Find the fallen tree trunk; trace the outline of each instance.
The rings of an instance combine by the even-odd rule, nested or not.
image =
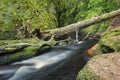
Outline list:
[[[63,40],[59,41],[55,41],[54,38],[55,37],[50,37],[52,38],[48,41],[45,41],[37,39],[33,39],[17,40],[7,40],[4,45],[4,41],[0,41],[0,44],[1,42],[2,46],[0,46],[0,65],[10,63],[16,61],[30,58],[34,56],[42,54],[43,52],[44,51],[55,47],[56,44],[68,41],[70,41],[70,39]],[[6,44],[8,45],[5,45]]]
[[[42,33],[48,33],[46,34],[42,34],[44,37],[44,35],[48,36],[55,35],[55,37],[59,37],[59,36],[63,35],[76,31],[78,29],[80,29],[85,28],[89,26],[103,21],[117,16],[120,15],[120,9],[117,10],[109,13],[106,13],[100,16],[94,17],[93,18],[82,21],[75,23],[69,25],[61,28],[58,28],[50,30],[43,31]]]

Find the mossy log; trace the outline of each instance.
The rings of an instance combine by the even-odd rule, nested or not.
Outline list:
[[[59,36],[63,35],[76,31],[78,29],[82,29],[87,27],[91,25],[99,23],[103,21],[117,16],[120,15],[120,9],[117,10],[109,13],[106,13],[100,16],[94,17],[93,18],[82,21],[68,25],[68,26],[63,27],[50,30],[46,30],[40,33],[44,33],[40,35],[44,36],[48,36],[55,35],[55,37],[59,37]]]
[[[0,46],[0,55],[3,55],[13,53],[21,50],[26,47],[30,46],[30,44],[26,43],[21,43],[17,44],[13,44],[9,45]]]
[[[37,55],[41,54],[41,52],[47,49],[49,49],[55,47],[56,44],[66,41],[69,41],[70,39],[63,40],[59,41],[55,41],[54,38],[54,37],[53,35],[49,41],[44,41],[37,38],[32,39],[16,40],[4,40],[6,41],[1,40],[0,43],[1,44],[0,49],[0,64],[6,64],[14,61],[26,59]]]
[[[0,56],[0,64],[4,64],[9,63],[15,61],[29,58],[34,56],[38,54],[39,52],[40,46],[33,46],[35,47],[30,46],[30,47],[25,48],[21,51],[16,52],[12,54],[7,54],[3,56]]]

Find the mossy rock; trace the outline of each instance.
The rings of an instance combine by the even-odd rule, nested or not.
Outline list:
[[[75,80],[104,80],[98,76],[93,72],[95,71],[92,71],[89,67],[89,66],[91,63],[91,62],[95,60],[95,59],[100,57],[100,55],[96,55],[98,56],[95,56],[89,61],[88,62],[84,67],[82,70],[80,70],[77,76],[77,79]]]
[[[112,53],[110,54],[106,54],[98,55],[94,56],[90,61],[89,60],[85,67],[81,70],[80,71],[78,74],[77,79],[75,80],[118,80],[120,79],[119,75],[120,76],[119,72],[120,70],[119,66],[120,66],[119,62],[120,54],[120,53]]]
[[[79,73],[76,80],[103,80],[95,74],[91,72],[90,71],[87,67],[86,65]]]
[[[93,73],[95,72],[93,71],[92,70],[89,66],[91,65],[91,61],[92,62],[97,58],[100,56],[98,55],[93,58],[86,64],[82,70],[80,70],[77,76],[77,79],[75,80],[104,80],[95,74],[97,73]]]
[[[101,47],[101,51],[102,50],[105,52],[109,52],[110,50],[113,51],[120,51],[120,27],[114,29],[110,29],[103,33],[102,37],[101,38],[99,43]]]

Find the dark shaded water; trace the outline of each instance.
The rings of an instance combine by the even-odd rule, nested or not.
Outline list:
[[[80,70],[84,67],[87,61],[84,57],[85,57],[85,56],[89,58],[87,55],[85,55],[81,56],[81,57],[70,64],[67,64],[60,68],[55,71],[54,71],[50,74],[42,79],[43,80],[76,80],[77,75]]]

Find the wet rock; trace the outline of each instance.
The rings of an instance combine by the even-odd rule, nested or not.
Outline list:
[[[85,51],[88,56],[91,57],[92,57],[96,55],[101,53],[97,52],[100,50],[98,48],[99,44],[98,43],[96,44],[87,50]]]

